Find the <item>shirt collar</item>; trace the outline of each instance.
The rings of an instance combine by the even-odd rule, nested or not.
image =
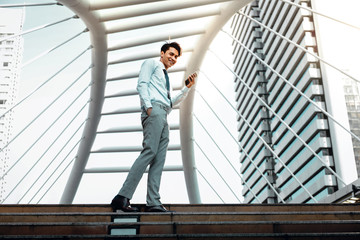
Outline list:
[[[162,68],[163,69],[167,71],[164,64],[159,60],[159,62]]]

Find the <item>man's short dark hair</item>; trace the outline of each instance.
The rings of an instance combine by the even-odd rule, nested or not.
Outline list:
[[[175,48],[178,52],[180,57],[182,53],[182,50],[180,46],[177,42],[171,42],[169,43],[164,44],[161,48],[161,52],[165,52],[164,53],[171,47]]]

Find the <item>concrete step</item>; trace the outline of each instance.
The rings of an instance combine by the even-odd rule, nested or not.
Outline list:
[[[93,205],[0,205],[0,231],[1,239],[139,239],[252,239],[360,239],[360,205],[329,204],[289,205],[282,204],[266,205],[225,204],[193,205],[180,204],[166,205],[168,209],[177,212],[167,213],[150,213],[144,212],[145,206],[132,204],[140,208],[142,212],[134,213],[112,212],[109,205]]]
[[[30,223],[20,222],[15,223],[0,223],[0,235],[20,235],[18,234],[25,235],[60,235],[83,234],[108,234],[108,228],[109,222],[104,223],[98,222],[93,223],[83,222],[79,223],[65,222],[47,222],[49,223],[42,222]]]
[[[73,223],[69,222],[65,223],[0,223],[0,235],[27,235],[68,235],[79,234],[103,235],[110,234],[113,229],[136,229],[135,234],[186,234],[190,233],[195,234],[219,234],[236,233],[240,234],[247,233],[333,233],[359,233],[360,237],[360,221],[356,220],[332,221],[255,221],[247,222],[243,221],[221,222],[160,222],[142,223],[138,222],[134,223],[111,223],[107,222],[87,223]],[[130,235],[128,234],[116,234],[119,235]]]
[[[66,212],[60,213],[56,212],[40,213],[33,212],[35,213],[0,213],[0,222],[9,222],[7,223],[14,222],[111,222],[113,214],[109,213],[97,213],[75,212]]]
[[[329,211],[358,211],[360,208],[360,204],[164,204],[165,207],[172,211],[181,212],[292,212],[300,212],[304,211],[308,212]],[[31,204],[27,205],[9,204],[2,204],[0,207],[0,212],[74,212],[112,212],[111,208],[109,204],[72,204],[68,205],[58,204]],[[146,206],[142,204],[131,204],[137,207],[143,212]]]
[[[180,212],[300,212],[304,211],[308,212],[331,211],[359,211],[360,205],[358,204],[190,204],[174,204],[169,206],[169,210]]]
[[[139,240],[144,239],[179,240],[179,239],[186,240],[195,240],[199,239],[208,240],[233,239],[248,240],[359,240],[359,233],[277,233],[255,234],[251,234],[245,233],[243,234],[160,234],[140,234],[135,236],[131,235],[119,237],[120,236],[100,235],[60,235],[56,236],[52,235],[35,235],[31,236],[15,235],[5,235],[1,236],[1,239],[38,239],[65,240],[63,239],[72,240],[77,240],[82,239],[86,240],[123,239],[134,239]]]
[[[24,213],[29,212],[27,213],[33,212],[37,213],[50,212],[90,212],[88,213],[95,212],[112,212],[110,205],[106,204],[73,204],[68,205],[62,204],[3,204],[1,205],[0,206],[0,212],[3,213],[12,213],[10,212]]]
[[[360,220],[360,211],[341,211],[337,212],[333,211],[319,212],[307,212],[302,212],[176,212],[172,214],[153,213],[151,214],[138,213],[141,222],[166,221],[182,222],[201,221],[206,221],[210,222],[215,221],[293,221],[316,220]]]
[[[333,232],[356,232],[360,230],[360,221],[354,220],[336,221],[330,220],[332,221],[249,221],[213,222],[162,222],[140,223],[136,223],[139,227],[139,234],[184,234],[191,233],[195,234],[236,233],[310,233]],[[110,228],[116,227],[116,225],[111,225]]]
[[[326,220],[360,220],[360,211],[337,211],[315,212],[308,212],[302,211],[304,212],[187,212],[161,213],[144,213],[146,212],[134,213],[92,212],[93,213],[84,212],[53,212],[13,213],[4,213],[0,212],[0,222],[72,222],[112,222],[114,218],[123,217],[121,218],[129,217],[138,218],[140,222],[150,222],[173,221],[178,222],[201,221],[273,221],[277,221]]]

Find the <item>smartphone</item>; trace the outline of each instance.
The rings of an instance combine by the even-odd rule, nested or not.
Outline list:
[[[187,78],[185,82],[186,87],[190,82],[189,78]],[[194,78],[198,77],[197,76],[197,72],[194,73]]]

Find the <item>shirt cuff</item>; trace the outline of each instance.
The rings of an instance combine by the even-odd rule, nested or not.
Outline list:
[[[185,85],[181,91],[184,93],[186,93],[191,89],[186,86]]]
[[[152,106],[151,102],[146,102],[144,108],[145,106],[145,110],[149,109],[147,108],[152,108]]]

